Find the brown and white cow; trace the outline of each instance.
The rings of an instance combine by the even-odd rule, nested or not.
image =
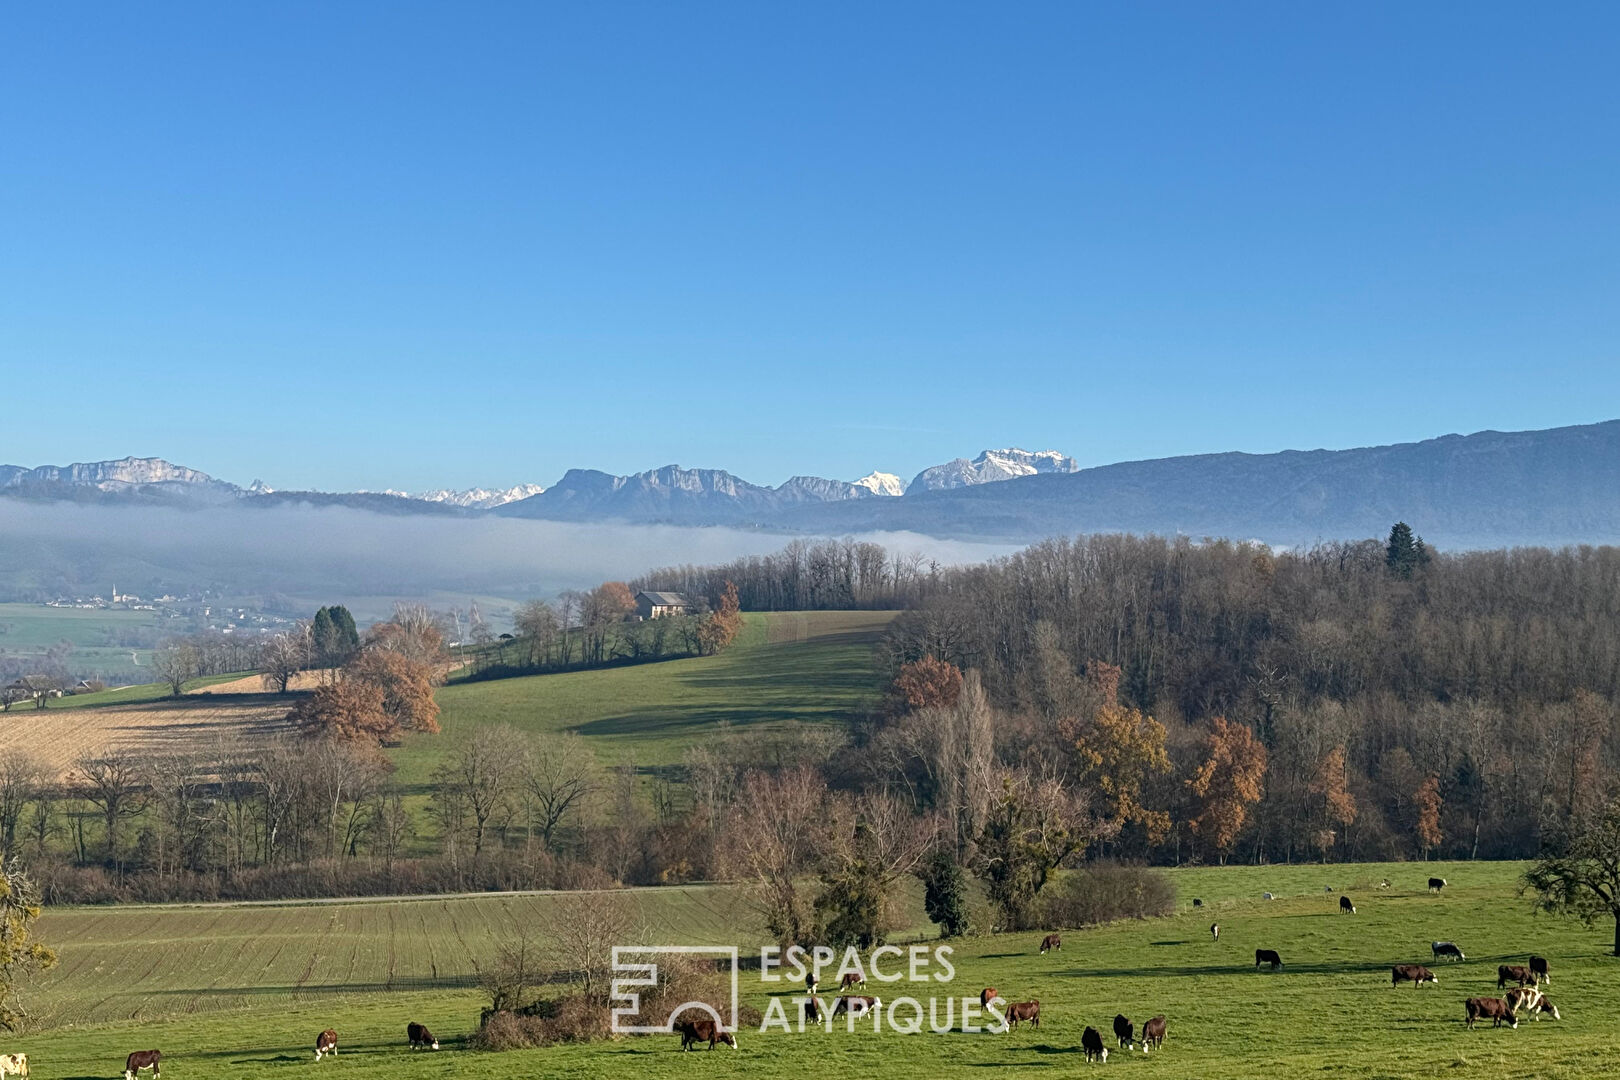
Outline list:
[[[674,1023],[673,1030],[681,1036],[682,1052],[689,1050],[698,1043],[707,1042],[709,1049],[713,1050],[717,1043],[724,1044],[733,1049],[737,1049],[737,1043],[733,1033],[725,1030],[714,1019],[701,1018],[689,1020],[682,1020]]]
[[[1509,1010],[1516,1015],[1530,1015],[1532,1020],[1538,1019],[1536,1012],[1543,998],[1541,991],[1533,986],[1526,986],[1512,989],[1507,992],[1504,998]]]
[[[27,1057],[26,1053],[0,1055],[0,1080],[12,1075],[27,1078],[29,1074]]]
[[[407,1036],[411,1048],[428,1047],[435,1051],[440,1048],[437,1038],[424,1025],[414,1022],[409,1022],[407,1028]]]
[[[1543,957],[1532,955],[1529,959],[1528,966],[1531,972],[1538,977],[1539,981],[1550,983],[1550,977],[1548,965],[1548,961]]]
[[[1113,1021],[1113,1030],[1120,1046],[1128,1050],[1132,1048],[1135,1032],[1133,1023],[1122,1014],[1117,1014]]]
[[[993,987],[986,987],[981,992],[980,999],[981,1007],[986,1007],[992,1001],[999,997],[999,991]]]
[[[1392,987],[1397,986],[1402,982],[1409,981],[1413,983],[1415,987],[1425,982],[1438,984],[1438,980],[1431,970],[1421,965],[1402,964],[1393,966],[1392,971]]]
[[[1494,1027],[1499,1027],[1505,1020],[1512,1029],[1517,1027],[1517,1017],[1502,998],[1470,998],[1465,1000],[1466,1024],[1469,1029],[1473,1028],[1476,1020],[1491,1019]]]
[[[863,972],[851,972],[843,975],[840,984],[840,991],[846,990],[855,986],[865,986],[866,980]]]
[[[1157,1015],[1149,1020],[1143,1025],[1141,1040],[1145,1054],[1153,1048],[1162,1048],[1167,1029],[1167,1022],[1165,1016]]]
[[[126,1059],[125,1080],[135,1080],[139,1072],[144,1069],[151,1069],[153,1076],[153,1080],[157,1080],[160,1075],[160,1063],[162,1056],[161,1050],[151,1050],[131,1052]]]
[[[1517,986],[1535,985],[1539,978],[1526,966],[1520,965],[1500,965],[1498,969],[1498,984],[1499,990],[1509,982],[1514,982]]]
[[[842,1013],[846,1013],[859,1017],[881,1008],[882,1004],[880,999],[874,996],[856,995],[844,995],[836,999],[831,1015],[835,1018]]]
[[[336,1055],[337,1051],[337,1033],[332,1029],[328,1029],[318,1034],[315,1046],[315,1059],[317,1063],[326,1054]]]
[[[1276,951],[1268,949],[1257,949],[1255,953],[1255,963],[1256,969],[1263,964],[1269,964],[1272,970],[1276,970],[1282,967],[1282,962],[1279,955]]]
[[[1558,1010],[1548,998],[1543,995],[1538,1001],[1536,1008],[1536,1013],[1531,1018],[1539,1020],[1539,1015],[1543,1013],[1551,1015],[1554,1020],[1560,1020],[1561,1016]]]
[[[1085,1054],[1086,1061],[1089,1065],[1094,1061],[1105,1063],[1109,1052],[1104,1044],[1100,1033],[1093,1027],[1087,1026],[1084,1030],[1081,1041]]]
[[[1045,936],[1040,944],[1039,953],[1044,954],[1052,950],[1061,950],[1062,946],[1061,935],[1054,933]]]
[[[1024,1002],[1012,1003],[1007,1006],[1005,1017],[1009,1029],[1016,1028],[1019,1022],[1027,1021],[1035,1028],[1040,1028],[1040,1004],[1038,1000]]]

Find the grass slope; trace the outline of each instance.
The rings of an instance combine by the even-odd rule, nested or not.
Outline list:
[[[924,992],[970,997],[992,984],[1009,1000],[1040,999],[1044,1026],[1005,1034],[902,1035],[887,1031],[742,1032],[740,1052],[718,1050],[694,1063],[683,1058],[672,1035],[495,1055],[459,1049],[481,1002],[464,983],[481,924],[498,921],[511,898],[245,909],[238,907],[52,913],[58,935],[76,919],[91,920],[73,934],[87,969],[63,977],[86,1004],[121,994],[176,1019],[100,1025],[12,1038],[4,1049],[26,1051],[40,1080],[115,1076],[128,1050],[159,1046],[176,1080],[209,1080],[311,1065],[314,1034],[329,1025],[341,1032],[341,1055],[320,1067],[364,1080],[558,1075],[655,1080],[701,1072],[706,1076],[856,1075],[879,1078],[1067,1075],[1083,1067],[1079,1035],[1088,1023],[1105,1033],[1116,1010],[1140,1022],[1159,1012],[1170,1020],[1163,1054],[1114,1053],[1105,1068],[1133,1075],[1217,1080],[1269,1076],[1564,1078],[1620,1075],[1613,1002],[1620,962],[1604,955],[1606,932],[1534,915],[1516,891],[1517,864],[1396,864],[1388,866],[1234,867],[1174,872],[1185,906],[1176,916],[1066,933],[1063,951],[1037,956],[1038,933],[973,937],[956,943],[956,981]],[[1548,989],[1566,1018],[1470,1032],[1461,1023],[1464,996],[1495,996],[1495,965],[1533,952],[1550,958],[1554,980]],[[714,903],[716,890],[671,890],[666,932],[744,941],[734,906]],[[1465,963],[1435,964],[1439,986],[1390,988],[1389,964],[1428,960],[1429,940],[1456,939],[1470,956]],[[381,946],[391,940],[413,973],[446,960],[435,990],[400,977],[393,992],[378,990],[376,972],[402,960]],[[1386,878],[1392,889],[1352,893],[1360,913],[1343,916],[1321,886]],[[402,1045],[405,1023],[424,1021],[447,1043],[445,1051],[413,1054]],[[209,1007],[213,993],[256,1004],[251,1012],[178,1014]],[[1251,966],[1255,947],[1276,948],[1287,964],[1281,973],[1258,972]],[[744,999],[760,1007],[775,990],[743,973]],[[385,935],[375,927],[421,919],[425,930]],[[1423,887],[1430,872],[1451,880],[1445,894],[1431,895]],[[138,962],[156,969],[146,982],[122,989]],[[871,990],[889,1002],[907,991],[874,982]],[[543,919],[543,910],[513,907],[518,917]],[[1208,923],[1220,918],[1221,942],[1209,941]],[[1215,911],[1186,907],[1198,895]],[[306,920],[293,934],[281,918]],[[199,953],[200,941],[216,938],[218,947]],[[85,1015],[109,1015],[91,1003]]]
[[[0,650],[25,656],[43,656],[48,649],[66,641],[74,647],[69,664],[77,673],[94,672],[111,679],[139,678],[144,672],[150,678],[152,646],[170,624],[159,612],[118,609],[61,608],[29,603],[0,603]]]
[[[845,723],[876,699],[883,681],[873,662],[875,645],[892,612],[803,612],[746,615],[744,629],[732,647],[720,655],[520,678],[452,683],[439,691],[441,734],[409,738],[393,755],[403,784],[426,785],[434,766],[482,725],[505,722],[526,731],[575,731],[590,739],[604,764],[632,763],[645,768],[678,764],[688,747],[713,733],[722,720],[740,731],[778,730],[796,723]]]

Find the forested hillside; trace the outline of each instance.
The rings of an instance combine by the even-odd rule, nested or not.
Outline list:
[[[1146,798],[1175,822],[1155,851],[1166,857],[1188,852],[1197,803],[1187,784],[1204,758],[1215,718],[1249,729],[1266,754],[1262,797],[1232,850],[1234,857],[1416,857],[1429,849],[1457,856],[1533,854],[1545,828],[1598,802],[1620,756],[1614,710],[1620,686],[1620,549],[1528,549],[1433,555],[1417,546],[1395,555],[1379,541],[1339,544],[1276,554],[1260,546],[1113,536],[1045,541],[1003,561],[937,574],[920,606],[896,620],[889,643],[894,664],[931,655],[977,673],[998,712],[998,752],[1009,759],[1036,745],[1066,757],[1069,727],[1088,723],[1088,676],[1115,665],[1120,702],[1162,721],[1173,770],[1150,775]],[[1432,828],[1432,844],[1415,839],[1424,823]]]

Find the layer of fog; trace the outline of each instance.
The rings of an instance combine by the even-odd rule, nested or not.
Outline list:
[[[562,523],[487,517],[388,516],[341,507],[226,508],[206,510],[92,506],[0,500],[0,587],[10,598],[62,591],[106,595],[114,584],[123,592],[181,594],[207,588],[226,594],[328,597],[334,600],[462,594],[515,600],[625,578],[665,565],[716,563],[779,550],[795,537],[740,529]],[[1012,549],[1002,545],[944,540],[911,533],[877,533],[858,536],[895,552],[915,552],[944,565],[984,560]]]

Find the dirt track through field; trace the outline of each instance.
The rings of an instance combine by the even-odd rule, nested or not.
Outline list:
[[[19,751],[30,755],[59,777],[66,778],[78,758],[111,749],[142,753],[211,752],[224,745],[235,751],[260,746],[290,729],[285,720],[290,707],[287,699],[263,694],[244,694],[227,697],[200,695],[148,704],[41,710],[12,710],[0,727],[0,752]]]

